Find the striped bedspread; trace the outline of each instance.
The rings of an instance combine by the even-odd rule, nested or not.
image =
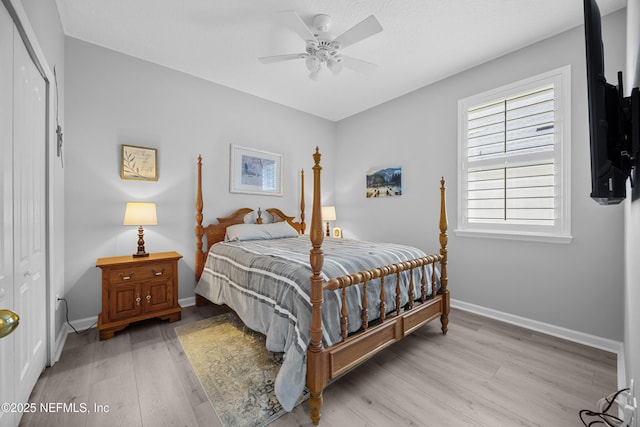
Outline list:
[[[307,235],[291,238],[237,242],[223,242],[213,245],[208,255],[204,270],[195,292],[217,304],[225,304],[234,309],[248,327],[264,334],[268,351],[285,353],[283,364],[276,379],[275,392],[282,406],[288,411],[292,410],[304,388],[306,375],[306,351],[310,341],[309,330],[311,320],[309,251],[312,246]],[[423,251],[408,246],[326,238],[323,243],[324,261],[322,273],[325,280],[369,269],[426,256]],[[323,340],[326,347],[341,340],[340,333],[340,321],[341,299],[340,291],[325,291],[323,297]],[[349,333],[361,328],[362,285],[350,287],[347,292],[348,324]],[[379,318],[380,281],[375,279],[367,284],[369,321]],[[395,274],[385,278],[386,306],[387,311],[395,310]],[[420,283],[421,271],[414,268],[414,300],[420,297]],[[401,281],[403,289],[401,307],[408,302],[408,270]],[[427,293],[431,290],[431,266],[427,266]]]

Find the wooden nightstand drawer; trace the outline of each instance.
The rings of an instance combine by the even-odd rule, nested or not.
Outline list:
[[[147,280],[157,278],[170,278],[173,274],[173,268],[170,262],[147,265],[140,267],[129,267],[113,269],[109,269],[109,284],[119,284],[142,280]]]

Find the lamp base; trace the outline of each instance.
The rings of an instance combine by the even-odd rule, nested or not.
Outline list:
[[[143,227],[139,225],[138,234],[138,243],[137,241],[138,246],[137,253],[131,255],[134,257],[145,257],[150,255],[145,250],[143,234]]]

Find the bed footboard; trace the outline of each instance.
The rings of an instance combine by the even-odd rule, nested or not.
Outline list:
[[[398,263],[332,279],[324,284],[321,274],[324,258],[322,244],[324,236],[322,225],[320,201],[321,187],[320,151],[316,148],[313,171],[314,176],[312,214],[310,229],[311,248],[310,252],[311,278],[310,300],[312,308],[310,335],[311,341],[307,353],[307,386],[310,392],[311,421],[315,425],[319,424],[323,399],[323,391],[328,381],[336,378],[435,318],[440,317],[443,335],[447,333],[450,307],[447,273],[447,221],[444,177],[441,181],[439,253],[410,261]],[[326,349],[322,345],[322,313],[323,291],[340,289],[344,292],[347,287],[362,283],[364,290],[362,304],[362,330],[349,336],[347,332],[347,320],[346,303],[342,303],[341,324],[342,341]],[[419,286],[413,282],[413,274],[410,273],[409,294],[413,296],[416,285],[420,287],[420,299],[415,303],[411,297],[405,307],[400,307],[400,289],[396,288],[396,313],[387,318],[384,302],[386,298],[384,282],[385,277],[394,274],[399,285],[400,272],[418,268],[423,269]],[[366,282],[375,279],[381,279],[380,311],[379,319],[372,327],[368,321]],[[425,265],[433,265],[430,298],[427,298]],[[436,293],[435,262],[440,262],[440,288]]]

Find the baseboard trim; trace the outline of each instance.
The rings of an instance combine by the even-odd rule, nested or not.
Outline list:
[[[179,299],[179,304],[183,307],[187,307],[196,305],[195,304],[195,296],[191,296],[193,297],[190,297]]]
[[[68,324],[66,324],[66,333],[71,333],[74,332],[73,329],[74,328],[79,331],[94,327],[97,325],[97,316],[92,316],[82,319],[78,319],[70,322],[73,328]],[[195,305],[195,296],[181,299],[178,301],[181,307],[187,307]],[[66,334],[65,335],[66,340]]]
[[[66,323],[66,328],[67,334],[76,332],[73,330],[81,331],[97,326],[97,316],[92,316],[83,319],[79,319],[71,321],[68,323]]]
[[[550,335],[570,341],[607,351],[619,355],[623,352],[623,343],[589,334],[515,315],[484,307],[458,300],[451,299],[451,307],[470,312],[532,330]]]
[[[56,337],[54,358],[51,362],[51,366],[52,366],[59,361],[68,335],[67,327],[62,327]]]

